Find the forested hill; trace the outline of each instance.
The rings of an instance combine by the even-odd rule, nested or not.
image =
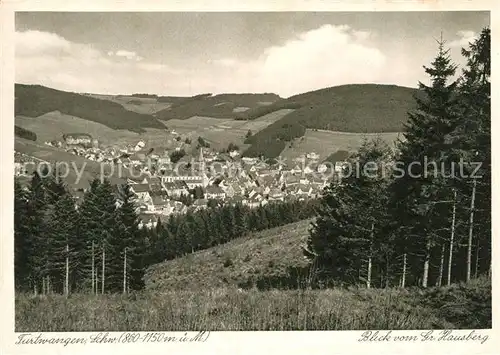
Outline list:
[[[246,119],[246,111],[268,106],[273,104],[282,100],[278,95],[270,93],[257,93],[253,94],[247,93],[239,94],[220,94],[218,95],[204,94],[194,96],[181,101],[174,102],[171,107],[167,108],[156,113],[156,117],[163,120],[178,119],[187,119],[194,116],[202,116],[218,118],[227,118]]]
[[[37,117],[52,111],[58,111],[62,113],[95,122],[103,124],[113,129],[123,129],[138,132],[144,132],[145,128],[165,129],[165,125],[150,115],[137,113],[127,110],[120,104],[74,93],[57,90],[38,85],[31,85],[15,84],[15,114],[30,117]]]
[[[274,156],[279,155],[285,146],[287,142],[304,135],[306,128],[348,132],[371,133],[402,131],[403,125],[407,119],[407,112],[415,107],[415,96],[419,90],[410,88],[391,85],[363,84],[352,84],[322,89],[290,97],[267,107],[246,112],[247,118],[252,119],[265,113],[284,108],[290,108],[295,110],[256,134],[246,142],[253,145],[246,152],[246,156],[259,156],[263,154],[270,157],[269,152],[275,152]]]

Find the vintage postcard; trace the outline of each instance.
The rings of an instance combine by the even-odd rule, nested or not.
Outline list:
[[[354,4],[323,1],[257,3],[245,2],[186,3],[80,2],[70,4],[7,1],[0,4],[2,161],[2,298],[3,302],[1,354],[54,353],[273,353],[424,353],[495,354],[499,338],[494,329],[493,290],[498,270],[493,261],[495,221],[494,146],[492,63],[499,59],[494,25],[499,16],[493,1],[358,2]]]

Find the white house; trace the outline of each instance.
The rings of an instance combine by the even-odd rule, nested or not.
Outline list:
[[[233,158],[240,155],[239,151],[235,150],[234,150],[230,152],[229,153],[230,157]]]
[[[319,154],[318,154],[314,152],[311,152],[306,155],[307,160],[308,159],[313,160],[318,160],[320,158]]]
[[[138,228],[140,229],[144,228],[151,229],[156,227],[157,223],[157,219],[154,215],[150,214],[140,214],[139,217],[139,221]]]
[[[218,186],[212,186],[207,186],[206,189],[205,194],[205,198],[210,199],[224,199],[226,196],[226,194],[222,188]]]

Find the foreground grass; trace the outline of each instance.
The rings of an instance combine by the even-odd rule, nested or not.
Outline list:
[[[491,328],[491,282],[481,279],[466,285],[455,285],[451,287],[425,291],[393,289],[382,290],[350,289],[269,291],[225,289],[198,291],[147,292],[130,295],[96,295],[74,294],[68,298],[58,295],[34,298],[28,295],[19,295],[16,299],[16,331],[140,331],[221,330],[341,330],[388,329]]]

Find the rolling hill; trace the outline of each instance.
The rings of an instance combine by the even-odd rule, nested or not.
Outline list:
[[[289,142],[305,135],[307,129],[327,130],[344,132],[363,133],[401,132],[407,117],[407,112],[415,108],[414,96],[419,92],[415,89],[391,85],[357,84],[327,88],[294,96],[266,107],[267,111],[284,107],[295,107],[295,110],[267,127],[246,141],[253,145],[245,152],[245,156],[258,156],[263,155],[270,158],[278,156]],[[261,109],[246,113],[249,119],[263,112]]]
[[[106,177],[110,180],[112,184],[118,184],[125,183],[126,179],[130,174],[127,169],[117,170],[112,170],[111,166],[91,161],[65,151],[61,149],[41,144],[22,138],[16,138],[14,143],[15,147],[15,151],[34,158],[33,161],[37,164],[46,162],[53,166],[58,163],[62,164],[60,170],[66,184],[72,188],[89,188],[92,180],[101,176],[101,168],[102,170],[102,176]]]
[[[218,246],[154,265],[149,268],[145,276],[146,288],[150,290],[166,291],[177,290],[199,290],[230,286],[248,288],[254,285],[260,288],[267,288],[278,283],[290,283],[297,282],[297,276],[307,265],[301,249],[301,242],[308,234],[308,230],[311,220],[306,220],[252,234]]]
[[[364,84],[338,86],[309,92],[283,99],[274,94],[203,94],[191,97],[159,96],[151,94],[111,95],[70,93],[41,86],[16,84],[16,125],[37,134],[38,139],[47,140],[56,133],[46,129],[46,123],[53,122],[64,127],[66,131],[85,131],[86,124],[95,137],[106,135],[99,140],[106,141],[108,136],[116,142],[136,140],[138,132],[145,136],[153,135],[155,143],[166,139],[166,126],[190,137],[202,136],[211,141],[218,142],[222,148],[231,142],[246,148],[245,156],[264,156],[273,158],[285,152],[291,157],[302,153],[301,148],[321,146],[322,155],[328,155],[339,149],[350,148],[338,141],[335,135],[311,132],[323,130],[360,135],[348,137],[349,145],[355,148],[361,136],[368,133],[392,134],[401,131],[409,110],[413,109],[416,89],[387,85]],[[254,135],[244,141],[248,130]]]
[[[165,125],[150,115],[137,113],[126,109],[120,104],[106,100],[102,100],[87,96],[53,89],[37,85],[31,85],[15,84],[15,116],[37,117],[53,111],[58,111],[64,114],[82,118],[86,120],[102,124],[113,129],[122,129],[139,133],[145,131],[145,128],[150,128],[165,129]]]
[[[170,107],[171,105],[189,98],[190,97],[161,96],[146,94],[118,95],[108,95],[87,93],[83,95],[103,100],[106,100],[120,104],[126,109],[130,111],[142,114],[154,115],[157,112]]]
[[[195,116],[203,116],[217,118],[237,118],[246,119],[244,113],[245,111],[269,105],[282,100],[277,94],[264,93],[262,94],[222,94],[218,95],[204,94],[199,95],[173,103],[170,107],[160,111],[155,114],[158,119],[165,120],[177,119],[182,120]]]

